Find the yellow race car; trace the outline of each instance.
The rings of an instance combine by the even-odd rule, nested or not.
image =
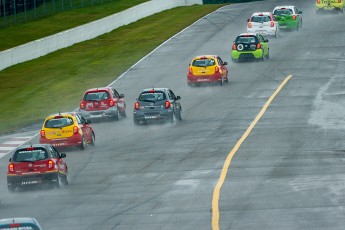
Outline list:
[[[86,144],[94,145],[95,141],[95,135],[93,130],[90,124],[92,121],[84,119],[80,114],[74,112],[64,113],[54,114],[47,117],[45,121],[40,132],[40,136],[39,141],[40,144],[50,144],[57,148],[64,147],[78,146],[82,149],[84,149]]]
[[[337,11],[344,12],[344,4],[345,0],[316,0],[316,13],[320,13],[322,11]]]

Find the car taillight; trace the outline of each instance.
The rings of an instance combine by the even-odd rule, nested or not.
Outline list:
[[[83,109],[85,108],[85,106],[84,102],[81,102],[80,104],[80,108]]]
[[[73,129],[73,133],[76,134],[79,132],[79,127],[78,126],[74,126]]]
[[[14,164],[10,163],[8,166],[8,172],[14,172]]]
[[[250,21],[248,24],[248,28],[252,28],[252,23]]]
[[[40,130],[40,135],[41,137],[45,137],[45,131],[44,130]]]
[[[297,17],[295,16],[297,15],[293,15],[292,18],[294,20],[296,20]]]
[[[165,109],[166,109],[170,108],[171,104],[169,101],[166,101],[165,104]]]
[[[48,162],[48,168],[50,169],[54,168],[54,161],[50,160]]]
[[[320,4],[320,0],[317,0],[317,4]]]
[[[259,44],[261,43],[257,44],[257,49],[261,49],[261,44]]]
[[[189,74],[193,74],[192,67],[189,67],[188,72]]]
[[[215,73],[219,73],[220,70],[218,66],[215,66]]]
[[[236,44],[233,44],[232,46],[232,50],[236,50],[237,49]]]
[[[274,27],[274,22],[272,21],[271,20],[270,27]]]
[[[9,226],[11,228],[16,228],[21,227],[21,224],[19,223],[10,223]],[[25,227],[24,226],[24,228],[25,228]]]
[[[134,104],[134,108],[137,110],[141,109],[140,108],[140,104],[141,103],[137,102]]]
[[[112,107],[115,105],[115,101],[114,100],[110,100],[109,102],[109,106]]]

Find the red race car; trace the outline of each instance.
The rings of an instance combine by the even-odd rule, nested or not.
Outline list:
[[[90,119],[94,120],[98,119],[107,118],[117,120],[121,117],[126,117],[126,105],[124,99],[124,94],[119,94],[114,88],[110,87],[104,87],[100,88],[95,88],[89,89],[85,92],[80,104],[79,113],[86,119]]]
[[[10,159],[8,164],[7,179],[8,191],[13,192],[17,189],[30,186],[39,185],[52,185],[59,188],[68,184],[68,170],[67,165],[63,159],[67,155],[64,153],[59,153],[52,145],[44,144],[46,145],[38,144],[18,148]]]

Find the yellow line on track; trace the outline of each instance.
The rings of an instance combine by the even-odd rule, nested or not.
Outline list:
[[[232,159],[235,154],[255,126],[261,118],[269,106],[276,96],[290,79],[292,78],[292,75],[288,75],[285,79],[276,90],[270,97],[254,120],[251,124],[246,131],[238,141],[232,150],[231,150],[226,159],[223,166],[220,177],[215,187],[213,192],[212,203],[212,230],[218,230],[220,229],[219,222],[220,217],[219,208],[219,203],[220,191],[223,185],[227,175],[228,169],[230,165]]]

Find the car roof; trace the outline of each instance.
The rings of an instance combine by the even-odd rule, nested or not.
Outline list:
[[[17,149],[21,149],[33,147],[33,148],[38,147],[43,147],[44,148],[50,145],[51,144],[34,144],[30,145],[24,145],[17,147]]]
[[[257,34],[255,33],[243,33],[239,35],[236,37],[243,36],[257,36]]]
[[[196,56],[192,59],[194,60],[195,59],[199,59],[204,57],[209,58],[216,58],[219,56],[217,55],[199,55],[197,56]]]
[[[47,117],[47,118],[51,118],[57,116],[64,116],[62,117],[67,116],[76,116],[77,112],[62,112],[60,113],[52,114],[48,116]]]
[[[279,9],[283,9],[284,8],[288,9],[292,9],[295,7],[293,6],[289,5],[291,6],[276,6],[274,9],[274,10]]]
[[[150,90],[161,91],[166,91],[170,89],[168,88],[147,88],[142,90],[141,91],[141,92],[150,91]]]
[[[271,12],[256,12],[251,15],[253,16],[264,16],[262,15],[268,16],[272,14]]]
[[[86,94],[86,92],[95,91],[107,91],[111,90],[112,87],[98,87],[96,88],[91,88],[85,91]]]
[[[5,225],[16,223],[27,223],[32,224],[39,225],[36,219],[31,217],[21,217],[19,218],[14,218],[0,219],[0,226]]]

